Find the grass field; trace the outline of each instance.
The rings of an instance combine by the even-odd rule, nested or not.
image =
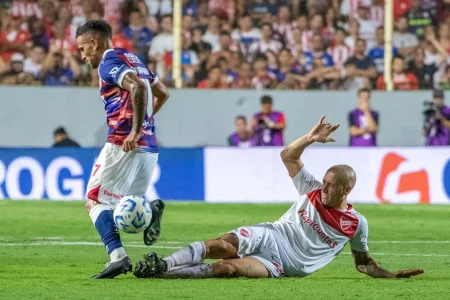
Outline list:
[[[386,268],[393,271],[406,268],[424,268],[426,273],[413,279],[373,279],[355,271],[348,245],[335,260],[323,269],[303,279],[288,278],[251,280],[247,279],[215,279],[193,280],[136,279],[130,274],[120,276],[113,280],[90,280],[91,275],[101,271],[108,257],[92,224],[84,210],[83,202],[15,201],[0,201],[0,299],[147,299],[349,299],[450,299],[450,239],[449,224],[450,206],[355,205],[356,209],[367,217],[369,224],[369,245],[372,256]],[[234,205],[169,202],[165,214],[161,239],[151,249],[165,255],[193,241],[217,237],[226,231],[242,225],[277,220],[290,205]],[[126,248],[134,262],[150,249],[141,243],[142,235],[121,234]]]

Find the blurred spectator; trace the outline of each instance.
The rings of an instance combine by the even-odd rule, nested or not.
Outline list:
[[[45,29],[43,25],[37,18],[33,17],[31,17],[28,21],[28,28],[31,36],[30,41],[34,44],[40,44],[44,46],[46,51],[48,50],[49,46],[49,36],[46,34]]]
[[[249,49],[261,39],[261,34],[259,29],[253,26],[252,21],[249,15],[245,15],[240,18],[239,23],[239,27],[233,30],[231,34],[231,38],[235,41],[239,43],[241,51],[245,54],[249,54]]]
[[[245,116],[237,116],[235,119],[235,127],[236,131],[229,136],[228,139],[228,146],[246,147],[246,148],[251,146],[252,142],[250,137],[250,133],[247,128],[247,120]]]
[[[373,48],[376,44],[376,30],[381,24],[377,21],[370,19],[370,4],[366,2],[360,4],[358,10],[358,15],[357,19],[359,23],[360,28],[359,33],[360,37],[366,40],[367,45],[367,49]]]
[[[445,106],[444,101],[444,94],[442,90],[433,90],[433,100],[427,103],[428,108],[424,111],[425,119],[423,130],[423,134],[426,138],[426,146],[448,146],[450,141],[450,107]]]
[[[254,139],[255,146],[284,146],[283,132],[286,127],[286,123],[284,113],[277,111],[273,111],[273,102],[272,97],[266,95],[261,97],[261,112],[254,115],[252,120],[251,127],[251,134]]]
[[[249,53],[252,54],[257,54],[255,53],[263,54],[270,50],[274,52],[274,53],[278,53],[282,47],[282,46],[281,42],[272,38],[273,34],[272,25],[268,23],[264,23],[261,28],[261,39],[250,46]]]
[[[372,2],[370,6],[370,18],[371,20],[376,22],[381,25],[382,24],[384,24],[384,0],[372,0]]]
[[[330,41],[330,35],[328,31],[324,26],[323,17],[320,15],[315,15],[310,18],[309,26],[310,30],[304,30],[302,35],[302,39],[303,51],[306,52],[314,51],[314,36],[318,36],[322,37],[322,47],[326,47]],[[324,44],[324,38],[326,44]]]
[[[355,48],[356,42],[359,38],[359,34],[360,26],[358,21],[354,19],[350,21],[348,31],[349,31],[348,35],[345,39],[345,44],[351,49],[352,53],[354,52]]]
[[[8,62],[14,53],[24,51],[24,45],[26,41],[30,39],[29,33],[21,28],[21,16],[10,16],[9,23],[6,21],[6,29],[1,32],[0,37],[0,57],[4,62]]]
[[[400,17],[404,16],[406,12],[408,12],[411,8],[411,0],[395,0],[394,2],[393,0],[394,8],[394,20],[398,20]]]
[[[408,19],[403,16],[398,19],[396,23],[396,29],[392,37],[392,43],[394,47],[398,48],[398,53],[407,58],[412,57],[418,45],[418,37],[408,31]]]
[[[266,89],[275,87],[276,83],[276,76],[272,72],[268,71],[268,61],[266,55],[258,55],[255,59],[253,65],[254,72],[255,76],[252,79],[252,87],[255,89]]]
[[[80,67],[75,59],[71,53],[67,50],[61,52],[55,47],[51,47],[49,53],[44,61],[42,69],[39,76],[44,86],[45,85],[60,86],[64,86],[73,85],[74,81],[81,73]],[[69,64],[70,68],[65,66],[65,60]]]
[[[285,5],[281,5],[278,9],[278,13],[275,19],[276,20],[273,24],[273,28],[275,33],[279,34],[280,39],[286,44],[291,44],[292,42],[292,23],[291,12],[289,7]],[[271,20],[267,20],[266,22],[268,23],[272,23]]]
[[[234,87],[242,89],[251,89],[252,87],[252,68],[250,63],[243,63],[240,67],[239,71],[238,76],[234,83]]]
[[[378,131],[379,117],[379,113],[375,111],[370,108],[370,90],[365,88],[358,90],[358,107],[350,112],[348,117],[349,121],[349,129],[350,137],[349,146],[377,146],[376,135]]]
[[[418,90],[418,80],[415,74],[410,72],[406,71],[405,66],[405,59],[401,56],[395,56],[392,61],[392,80],[395,90]],[[378,77],[376,84],[376,88],[379,90],[385,90],[385,82],[384,73]]]
[[[411,0],[411,9],[404,15],[407,17],[409,26],[408,29],[412,34],[416,35],[419,39],[423,39],[425,35],[425,27],[429,25],[433,25],[433,21],[432,16],[430,12],[423,9],[421,4],[421,0]]]
[[[413,55],[413,60],[409,64],[408,71],[416,75],[419,83],[419,89],[433,89],[434,85],[434,75],[438,70],[434,62],[427,64],[425,62],[425,53],[422,48],[418,47]]]
[[[10,65],[9,70],[1,74],[0,75],[0,80],[3,82],[7,82],[10,84],[17,84],[18,78],[19,75],[24,72],[23,67],[24,56],[20,53],[16,53],[12,55],[12,56],[9,63]]]
[[[122,48],[126,49],[131,52],[134,52],[133,43],[128,39],[124,36],[124,31],[122,31],[121,26],[118,19],[113,18],[112,16],[109,21],[110,26],[111,24],[112,32],[112,42],[114,47],[118,48]]]
[[[44,46],[39,44],[35,44],[32,49],[30,57],[26,58],[24,61],[24,71],[30,73],[36,78],[38,78],[40,72],[46,55],[46,50]]]
[[[202,38],[205,42],[209,43],[212,47],[212,52],[217,52],[221,50],[220,41],[220,23],[219,18],[215,15],[211,15],[209,19],[207,29]]]
[[[336,68],[340,69],[342,68],[344,64],[353,52],[351,48],[345,43],[346,33],[344,29],[340,28],[336,30],[334,42],[328,49],[328,54],[330,54],[333,62],[336,67]]]
[[[136,9],[131,12],[129,19],[129,25],[123,29],[123,34],[124,38],[132,41],[134,52],[143,63],[147,65],[147,54],[150,48],[150,44],[153,38],[153,34],[149,28],[145,26],[145,21],[144,17],[139,10]]]
[[[340,14],[347,19],[353,19],[358,17],[358,9],[360,5],[364,5],[369,6],[371,5],[371,0],[342,0],[340,6]],[[339,3],[339,0],[334,1]]]
[[[269,14],[272,15],[276,15],[277,13],[278,8],[276,5],[272,4],[267,1],[263,0],[252,0],[248,5],[248,10],[254,23],[260,26],[265,15]]]
[[[55,148],[58,147],[75,147],[79,149],[80,145],[69,137],[64,127],[60,127],[54,130],[54,137],[55,143],[51,146]]]
[[[172,18],[169,14],[162,17],[162,18],[160,27],[161,31],[152,41],[150,49],[148,54],[150,59],[154,60],[158,62],[156,73],[163,78],[165,77],[164,59],[166,52],[173,51],[174,38],[172,30],[173,27]]]
[[[152,16],[156,15],[157,16],[162,16],[167,15],[172,13],[172,1],[170,0],[145,0],[145,3],[149,10],[149,14]]]
[[[313,62],[315,58],[319,58],[321,61],[324,67],[329,67],[334,65],[332,57],[327,53],[326,52],[323,43],[323,39],[321,35],[317,33],[314,33],[312,37],[312,41],[311,52],[306,52],[305,55],[306,62],[305,63],[306,70],[309,72],[313,69]]]
[[[227,85],[222,75],[220,66],[216,65],[213,65],[208,71],[208,78],[199,82],[198,87],[200,89],[222,89],[227,87]]]
[[[234,20],[234,18],[236,11],[236,6],[235,1],[225,0],[207,0],[208,4],[207,11],[217,15],[222,19],[230,20]]]
[[[384,37],[384,29],[383,27],[379,27],[376,32],[376,46],[370,49],[368,56],[375,65],[378,74],[380,74],[384,72],[384,46],[385,42]],[[392,50],[392,55],[395,56],[398,54],[398,49],[394,46]]]
[[[278,56],[278,60],[279,64],[278,68],[274,69],[270,71],[275,74],[278,81],[279,82],[281,82],[285,80],[290,74],[303,75],[305,72],[303,66],[296,62],[293,63],[293,60],[292,55],[290,50],[286,48],[282,48]]]
[[[263,0],[182,0],[183,14],[181,25],[183,37],[183,56],[182,60],[184,87],[195,87],[208,78],[208,69],[215,65],[221,66],[220,76],[224,88],[334,89],[356,89],[375,85],[374,69],[364,56],[368,54],[374,60],[379,72],[383,72],[384,38],[380,28],[376,36],[376,29],[384,23],[384,0]],[[172,85],[172,53],[174,44],[171,0],[12,0],[12,5],[0,19],[0,73],[9,72],[9,59],[15,52],[25,55],[24,68],[36,76],[42,62],[42,48],[34,45],[43,45],[51,58],[55,55],[48,48],[56,48],[64,56],[63,67],[74,74],[73,79],[67,74],[63,79],[71,84],[98,86],[98,74],[82,62],[75,46],[75,32],[77,27],[87,21],[102,18],[109,22],[113,31],[113,46],[127,49],[136,53],[144,63],[156,64],[155,71],[161,79]],[[450,15],[450,2],[430,0],[423,1],[396,0],[394,4],[396,30],[392,40],[394,45],[404,57],[409,68],[418,78],[420,88],[443,85],[447,80],[446,68],[450,61],[450,28],[447,20]],[[362,54],[356,54],[357,39],[362,39],[366,46]],[[17,84],[18,77],[6,77],[6,83]],[[407,30],[417,31],[421,41]],[[30,75],[25,71],[24,80],[30,82]],[[73,60],[63,53],[72,52]],[[415,57],[416,48],[419,57]]]
[[[347,69],[346,76],[356,79],[360,81],[364,81],[366,79],[371,80],[375,80],[377,73],[375,65],[368,57],[364,54],[366,50],[366,42],[362,39],[357,39],[355,46],[355,51],[353,56],[349,58],[348,62],[348,66],[355,66]]]

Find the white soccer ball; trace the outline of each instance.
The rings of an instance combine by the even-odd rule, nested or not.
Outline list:
[[[147,228],[150,224],[152,216],[152,212],[149,204],[143,197],[130,195],[132,196],[125,196],[121,198],[113,213],[115,223],[119,229],[121,229],[128,233],[137,233],[142,231]]]

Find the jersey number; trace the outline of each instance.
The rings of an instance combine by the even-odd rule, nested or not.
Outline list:
[[[95,175],[99,169],[101,165],[99,164],[95,164],[94,169],[94,173],[93,171],[92,177],[95,176]]]

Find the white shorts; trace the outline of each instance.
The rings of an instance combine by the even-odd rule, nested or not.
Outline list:
[[[273,277],[280,277],[284,276],[283,264],[280,255],[276,238],[273,231],[276,230],[271,223],[263,223],[251,226],[241,227],[229,232],[235,234],[239,240],[239,246],[238,253],[239,257],[251,257],[258,260],[264,265],[271,275]]]
[[[158,153],[145,153],[135,150],[128,152],[124,152],[121,146],[115,145],[110,143],[106,143],[101,152],[94,166],[87,188],[87,198],[109,206],[114,209],[121,198],[126,195],[144,196],[149,186],[152,175],[157,163],[158,157]]]

